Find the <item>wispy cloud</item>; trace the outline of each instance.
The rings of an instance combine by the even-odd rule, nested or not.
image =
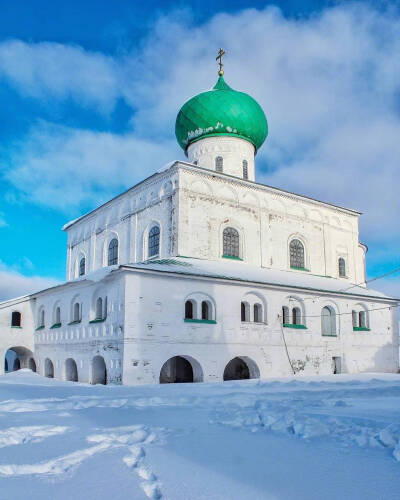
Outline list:
[[[49,277],[33,276],[29,277],[24,275],[17,271],[6,266],[0,262],[0,301],[1,301],[39,291],[55,285],[58,283],[55,279]]]
[[[114,60],[106,55],[86,51],[81,47],[50,42],[30,43],[19,40],[9,40],[0,43],[0,77],[16,88],[24,95],[47,100],[51,98],[61,99],[72,98],[85,105],[95,106],[99,111],[106,112],[112,108],[121,92],[119,87],[118,68]]]
[[[400,17],[396,11],[383,12],[365,4],[343,4],[308,18],[286,19],[277,8],[251,9],[234,14],[218,14],[204,24],[194,26],[189,19],[175,13],[161,17],[138,47],[128,54],[112,57],[86,51],[80,47],[50,43],[31,44],[15,40],[0,44],[0,74],[21,92],[42,99],[61,99],[72,98],[85,105],[109,111],[120,97],[132,108],[131,132],[122,135],[67,128],[41,122],[34,127],[22,143],[12,151],[11,160],[4,168],[7,177],[24,196],[35,202],[66,210],[94,204],[156,171],[161,165],[182,155],[175,143],[173,134],[175,117],[182,103],[193,95],[212,86],[216,78],[215,51],[221,46],[226,48],[226,80],[235,88],[248,92],[258,100],[266,111],[270,128],[269,138],[257,156],[259,181],[363,211],[361,238],[393,248],[400,245],[400,199],[395,188],[398,178],[400,122],[399,117],[400,73]]]

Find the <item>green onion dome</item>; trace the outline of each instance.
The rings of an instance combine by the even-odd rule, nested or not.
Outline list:
[[[235,136],[250,141],[257,151],[266,139],[268,132],[268,126],[266,117],[261,107],[252,97],[245,93],[233,90],[225,81],[221,74],[216,84],[211,90],[199,94],[187,101],[180,110],[176,119],[175,132],[178,142],[185,151],[190,144],[205,137],[222,136]]]

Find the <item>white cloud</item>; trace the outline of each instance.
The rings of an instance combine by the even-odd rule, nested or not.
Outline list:
[[[55,279],[48,277],[34,276],[28,277],[12,269],[8,268],[0,262],[0,301],[6,300],[42,290],[55,285],[59,283]]]
[[[82,47],[49,42],[29,43],[18,40],[10,40],[0,43],[0,75],[24,95],[44,99],[54,98],[61,99],[71,97],[86,105],[95,105],[100,111],[110,111],[120,93],[118,75],[118,69],[113,59],[102,54],[85,51]]]
[[[27,69],[19,68],[17,59],[0,55],[0,66],[12,81],[22,89],[40,95],[47,90],[55,96],[72,96],[100,106],[112,106],[118,95],[133,107],[132,133],[121,135],[69,129],[43,124],[32,130],[27,140],[13,156],[9,166],[8,178],[29,197],[38,202],[64,208],[98,201],[148,175],[179,155],[173,136],[175,117],[182,103],[194,94],[211,87],[216,79],[215,51],[222,45],[228,51],[225,60],[226,78],[229,84],[254,96],[265,109],[270,125],[269,138],[257,156],[260,181],[324,200],[362,210],[362,238],[370,242],[400,241],[400,199],[395,190],[400,154],[399,138],[400,53],[400,17],[395,11],[383,13],[360,3],[326,9],[308,18],[286,19],[277,8],[251,9],[234,14],[218,14],[203,25],[193,25],[189,19],[173,13],[160,19],[148,35],[131,54],[111,58],[87,52],[80,48],[53,44],[22,44],[14,40],[10,46],[23,62],[27,60]],[[47,69],[55,59],[57,69]]]
[[[96,206],[138,180],[146,177],[161,167],[160,163],[171,157],[176,149],[175,144],[167,141],[159,142],[137,138],[132,134],[120,135],[68,128],[42,122],[39,127],[35,128],[24,143],[19,153],[14,155],[13,169],[8,171],[6,176],[23,194],[26,198],[39,204],[47,205],[70,212],[81,205]]]

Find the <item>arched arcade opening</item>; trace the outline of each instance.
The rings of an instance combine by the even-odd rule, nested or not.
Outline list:
[[[247,357],[242,356],[233,358],[226,366],[224,371],[223,378],[224,381],[237,380],[241,380],[259,378],[260,374],[259,369],[256,363],[251,359]]]
[[[65,362],[65,380],[70,381],[77,382],[78,380],[78,374],[77,365],[74,359],[70,358],[68,358]]]
[[[13,346],[6,351],[4,359],[4,369],[5,373],[16,371],[22,368],[29,368],[33,370],[31,371],[36,371],[36,365],[32,351],[25,347],[19,346]]]
[[[160,371],[160,384],[169,383],[178,383],[203,382],[203,372],[200,364],[193,358],[189,356],[174,356],[165,362]]]
[[[107,371],[105,361],[103,357],[98,355],[93,358],[91,366],[91,384],[100,384],[107,385]]]
[[[52,378],[54,378],[54,366],[52,361],[48,358],[46,358],[45,363],[45,371],[44,373],[45,377]]]

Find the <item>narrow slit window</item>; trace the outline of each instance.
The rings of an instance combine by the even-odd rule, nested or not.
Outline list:
[[[247,160],[243,160],[242,164],[243,172],[243,179],[247,180],[248,178],[248,164]]]
[[[218,172],[223,172],[223,157],[219,156],[215,158],[215,170]]]

